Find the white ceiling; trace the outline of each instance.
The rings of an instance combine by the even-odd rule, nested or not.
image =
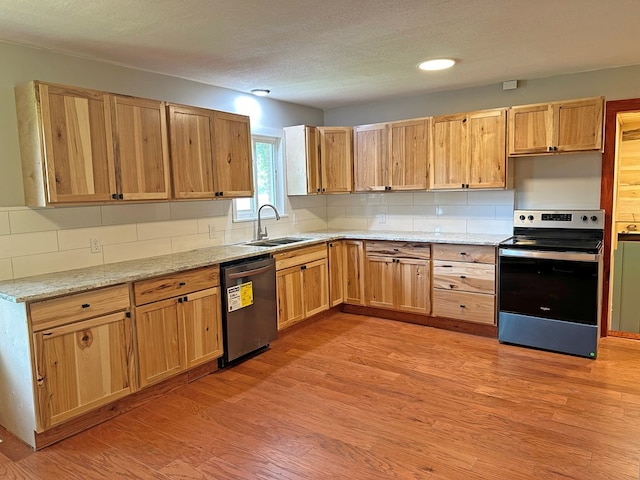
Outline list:
[[[0,9],[0,40],[40,47],[247,92],[253,88],[269,88],[272,98],[326,109],[380,99],[491,84],[513,79],[528,79],[621,66],[640,64],[637,31],[640,18],[640,0],[214,0],[4,0]],[[458,58],[459,64],[449,71],[426,73],[415,68],[418,61],[441,56]]]

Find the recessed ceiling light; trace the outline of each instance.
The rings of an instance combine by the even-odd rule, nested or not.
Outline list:
[[[254,95],[263,97],[269,95],[270,91],[269,89],[253,89],[249,92],[252,93]]]
[[[441,70],[451,68],[456,62],[452,59],[446,59],[434,59],[422,62],[418,66],[421,70],[430,71]]]

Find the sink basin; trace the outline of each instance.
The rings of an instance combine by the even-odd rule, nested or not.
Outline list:
[[[284,237],[282,238],[270,239],[266,239],[255,241],[245,243],[244,245],[253,246],[259,246],[272,247],[290,244],[309,240],[308,238],[288,237]]]

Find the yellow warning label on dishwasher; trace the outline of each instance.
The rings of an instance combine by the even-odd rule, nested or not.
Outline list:
[[[243,284],[234,286],[227,288],[227,298],[228,312],[230,312],[244,308],[253,304],[253,291],[252,282],[248,282]]]

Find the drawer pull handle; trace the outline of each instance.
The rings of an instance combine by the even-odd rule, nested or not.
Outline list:
[[[181,286],[181,287],[186,285],[186,282],[179,282],[179,286]]]
[[[440,267],[445,268],[453,268],[453,266],[451,265],[443,265]]]
[[[461,257],[462,256],[466,256],[468,254],[465,252],[460,252]]]
[[[397,248],[393,248],[394,253],[395,252],[398,252],[400,250]]]
[[[90,304],[86,303],[84,304],[81,305],[81,306],[83,309],[90,308]]]
[[[467,277],[465,275],[461,275],[460,277],[461,279],[465,279]]]
[[[465,308],[465,305],[464,304],[460,304],[460,308]]]

